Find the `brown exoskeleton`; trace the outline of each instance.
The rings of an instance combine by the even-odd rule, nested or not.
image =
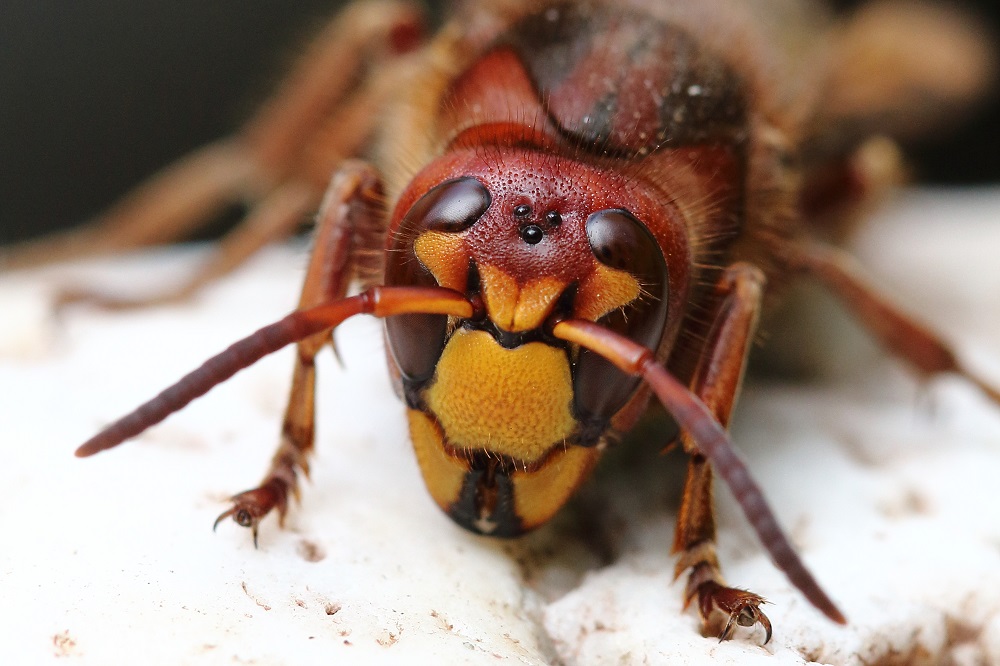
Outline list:
[[[266,354],[293,342],[299,347],[279,448],[260,486],[235,496],[226,516],[254,531],[272,509],[282,518],[313,447],[315,357],[343,319],[362,312],[385,318],[391,372],[406,407],[416,457],[433,500],[461,526],[481,534],[512,537],[541,525],[560,509],[593,468],[610,438],[633,427],[654,395],[681,426],[681,443],[690,458],[675,535],[678,575],[689,571],[686,593],[710,631],[728,639],[737,625],[771,627],[758,595],[727,585],[717,560],[711,490],[714,473],[728,484],[775,563],[816,607],[837,623],[845,618],[796,556],[726,434],[760,314],[792,279],[811,276],[838,297],[886,347],[924,375],[958,372],[1000,404],[1000,393],[969,372],[942,341],[869,288],[855,263],[832,246],[890,179],[894,166],[890,137],[917,133],[973,98],[988,74],[983,44],[957,18],[923,7],[882,3],[841,21],[804,2],[777,1],[514,1],[465,4],[435,38],[419,47],[420,13],[400,1],[357,3],[330,25],[280,91],[237,136],[199,151],[138,190],[97,225],[74,235],[62,246],[72,255],[96,245],[127,247],[179,232],[238,195],[251,193],[258,201],[247,221],[227,239],[213,261],[170,299],[189,293],[297,223],[299,216],[319,205],[319,227],[298,311],[238,343],[84,444],[77,455],[88,456],[131,438]],[[106,305],[130,305],[112,298],[76,293]],[[354,278],[367,290],[346,297]]]

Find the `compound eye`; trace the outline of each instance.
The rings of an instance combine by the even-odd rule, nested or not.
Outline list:
[[[414,248],[415,239],[426,231],[460,232],[470,227],[484,214],[491,204],[491,196],[483,184],[470,176],[444,182],[432,188],[417,201],[406,214],[393,238],[385,275],[385,284],[392,286],[436,286],[437,282],[431,273],[416,258]],[[410,314],[388,318],[385,323],[389,348],[404,381],[417,383],[428,380],[432,376],[445,342],[448,318],[442,315]]]
[[[650,349],[657,349],[666,325],[668,297],[668,273],[663,253],[656,239],[647,227],[625,209],[608,209],[591,214],[586,223],[586,233],[593,252],[598,261],[610,268],[627,272],[642,286],[643,296],[601,318],[598,323]],[[582,421],[593,425],[592,432],[601,432],[614,414],[623,407],[639,385],[639,380],[625,374],[599,355],[582,349],[576,363],[574,396],[576,411]]]
[[[413,251],[417,237],[428,231],[448,232],[455,233],[466,230],[482,217],[491,204],[491,195],[482,183],[471,177],[463,177],[442,183],[432,188],[415,202],[405,215],[392,239],[390,259],[386,267],[386,285],[431,286],[438,284],[430,272],[418,262]]]
[[[593,213],[587,220],[586,231],[589,243],[596,258],[603,264],[613,269],[624,270],[637,274],[640,280],[651,277],[648,273],[655,273],[657,278],[663,279],[659,274],[662,263],[662,253],[656,240],[644,225],[627,211],[619,209],[611,209]]]
[[[470,227],[484,214],[491,204],[491,195],[484,185],[473,177],[463,177],[437,185],[420,198],[408,212],[403,227],[408,222],[427,230],[450,232],[460,232]]]

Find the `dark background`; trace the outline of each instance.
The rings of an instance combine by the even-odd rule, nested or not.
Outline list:
[[[339,0],[213,0],[209,2],[182,0],[3,0],[0,10],[0,244],[84,220],[112,202],[123,191],[180,155],[233,129],[270,90],[305,39],[343,3]],[[960,131],[910,149],[920,181],[934,183],[983,183],[1000,181],[1000,107],[995,100]],[[966,2],[1000,30],[999,0]]]

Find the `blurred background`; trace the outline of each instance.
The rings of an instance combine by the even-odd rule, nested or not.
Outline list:
[[[84,220],[110,204],[120,194],[170,161],[236,127],[274,85],[305,39],[344,2],[340,0],[252,0],[203,2],[191,0],[3,0],[0,10],[0,245]],[[943,184],[1000,183],[1000,107],[996,96],[968,123],[954,132],[908,149],[920,182]],[[1000,33],[1000,1],[969,0],[964,4],[976,11]],[[844,0],[838,4],[847,7],[858,3]]]

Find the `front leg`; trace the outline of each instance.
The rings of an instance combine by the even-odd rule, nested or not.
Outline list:
[[[300,311],[342,298],[357,268],[356,255],[366,249],[360,239],[374,240],[378,235],[370,232],[381,228],[382,218],[378,203],[382,195],[381,183],[371,166],[361,162],[348,162],[334,175],[320,212],[317,232],[299,304]],[[251,529],[256,547],[259,523],[270,511],[277,509],[281,525],[287,512],[289,495],[298,496],[299,473],[309,475],[308,460],[314,446],[316,356],[327,343],[332,343],[332,331],[326,330],[298,341],[291,389],[282,427],[280,443],[266,475],[258,487],[232,497],[233,506],[218,517],[215,524],[230,516],[239,524]]]
[[[689,434],[685,432],[681,436],[684,449],[690,456],[675,533],[673,551],[679,555],[675,571],[677,576],[690,569],[685,595],[686,606],[695,600],[706,631],[725,640],[731,638],[736,626],[752,626],[759,623],[765,630],[765,643],[771,639],[771,624],[759,607],[766,601],[757,594],[726,586],[716,554],[716,536],[712,492],[712,468]],[[722,275],[717,288],[720,304],[691,384],[691,391],[703,401],[719,424],[727,426],[738,395],[750,347],[756,328],[765,281],[762,272],[747,263],[731,265]]]
[[[728,618],[720,634],[726,639],[735,625],[761,623],[767,631],[769,623],[758,608],[764,601],[757,595],[724,585],[715,554],[715,532],[711,498],[711,468],[727,486],[774,563],[816,608],[837,624],[846,624],[846,618],[798,556],[744,462],[734,448],[725,427],[744,372],[744,364],[760,306],[763,276],[755,267],[739,263],[727,270],[719,285],[721,293],[714,325],[706,339],[705,351],[693,380],[700,396],[677,379],[657,359],[654,351],[597,323],[582,319],[557,320],[551,323],[552,336],[590,350],[608,360],[625,373],[642,378],[685,433],[684,446],[706,460],[695,469],[701,471],[688,483],[679,518],[676,548],[681,554],[678,571],[693,568],[690,586],[699,598],[699,607],[708,627],[717,609]]]

